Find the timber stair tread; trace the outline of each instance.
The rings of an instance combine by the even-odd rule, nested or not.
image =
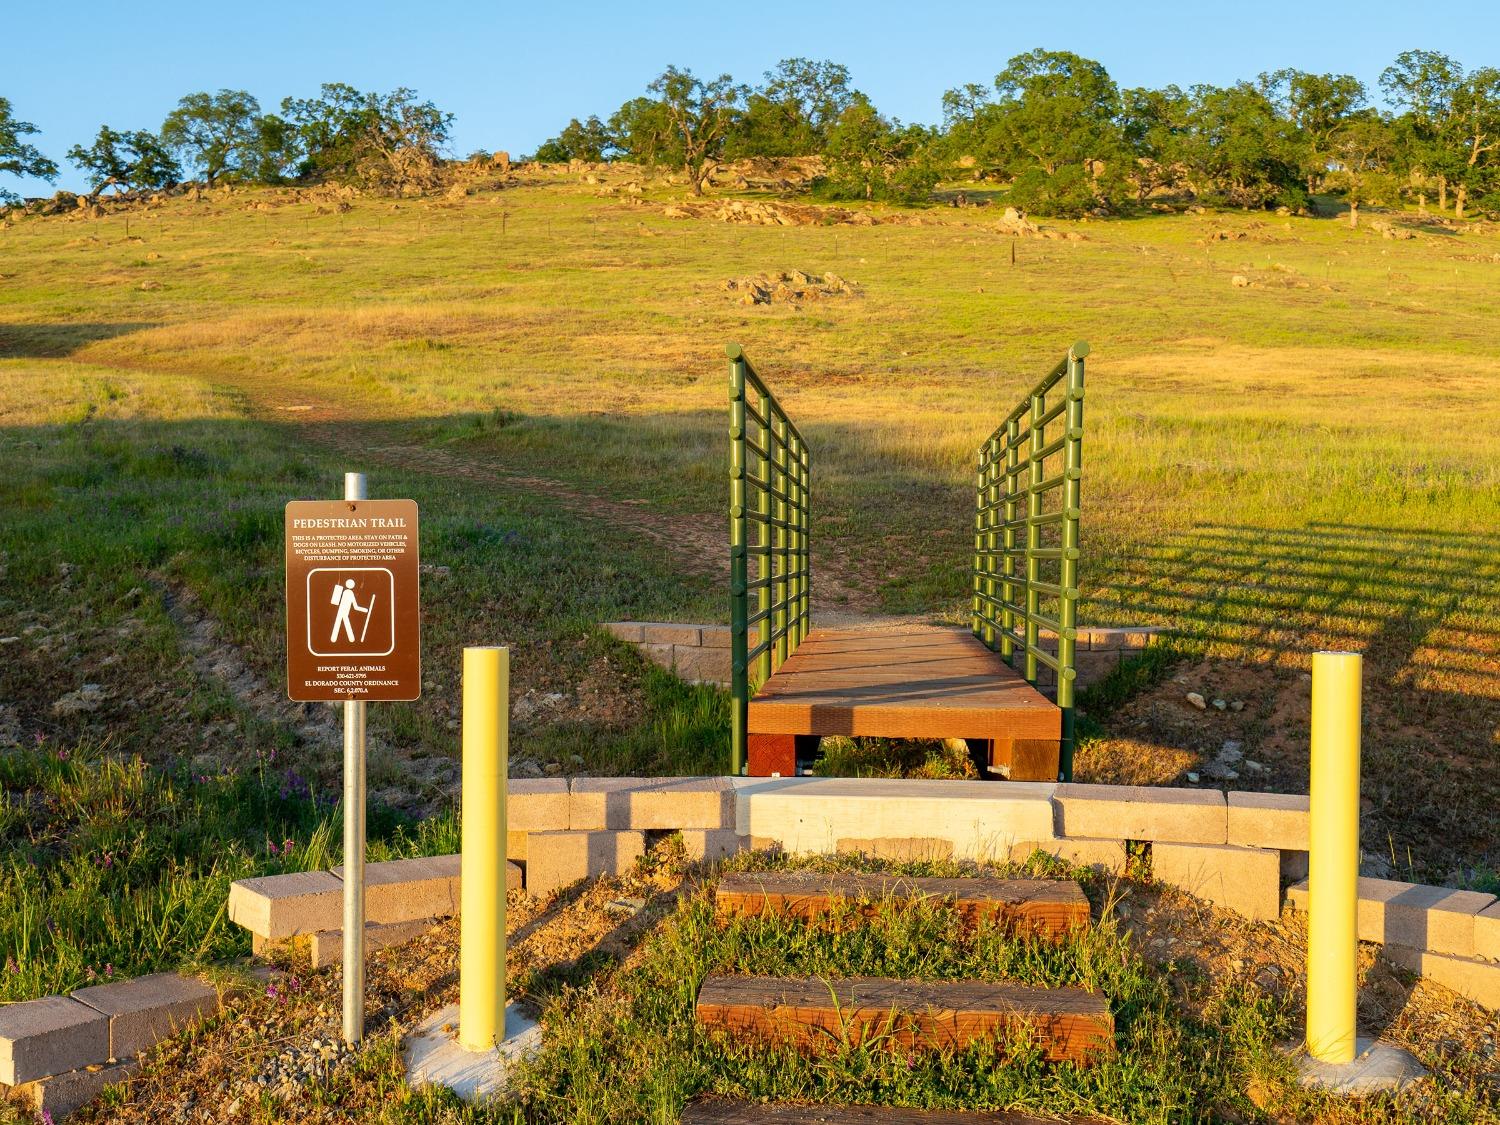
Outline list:
[[[984,1111],[928,1109],[867,1105],[813,1105],[782,1103],[761,1103],[730,1099],[710,1098],[689,1102],[680,1119],[683,1125],[1059,1125],[1096,1125],[1078,1117],[1043,1117],[1020,1111]]]
[[[855,904],[871,908],[888,900],[907,901],[935,900],[944,903],[970,925],[989,923],[1020,931],[1034,932],[1054,940],[1090,923],[1090,903],[1077,882],[1068,880],[917,877],[885,874],[796,872],[734,872],[721,875],[716,892],[716,907],[721,914],[755,916],[770,912],[809,920]]]
[[[870,736],[901,738],[1012,738],[1058,740],[1061,732],[1061,710],[966,629],[904,626],[888,630],[849,628],[813,629],[748,703],[748,729],[751,733]]]
[[[705,978],[696,1001],[696,1017],[704,1027],[812,1048],[846,1041],[856,1044],[875,1039],[906,1049],[957,1049],[995,1034],[1007,1035],[1028,1030],[1047,1061],[1085,1062],[1113,1046],[1113,1019],[1104,997],[1075,987],[1046,988],[1006,982],[950,981],[919,981],[869,977],[835,979],[716,975]]]

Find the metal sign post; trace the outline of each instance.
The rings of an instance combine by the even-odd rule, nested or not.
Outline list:
[[[288,695],[293,700],[342,702],[344,713],[343,805],[343,1033],[346,1043],[357,1044],[363,1037],[366,814],[366,702],[414,700],[420,696],[419,571],[417,508],[411,500],[368,500],[364,474],[345,473],[344,501],[293,501],[286,508],[286,574],[288,641]]]
[[[348,698],[344,703],[343,790],[343,979],[343,1036],[346,1043],[355,1044],[362,1040],[364,1027],[364,867],[366,851],[366,702]],[[367,499],[366,477],[361,473],[345,473],[345,501],[363,501]]]

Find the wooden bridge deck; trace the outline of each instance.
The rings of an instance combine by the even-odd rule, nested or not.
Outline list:
[[[750,775],[795,774],[799,749],[810,757],[817,738],[828,735],[967,740],[977,762],[1016,780],[1056,780],[1062,711],[965,629],[925,626],[814,629],[750,701],[748,711],[748,754]]]

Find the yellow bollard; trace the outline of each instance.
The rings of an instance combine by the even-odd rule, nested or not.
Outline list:
[[[467,647],[464,651],[462,697],[462,824],[459,1046],[468,1051],[488,1051],[504,1038],[505,985],[506,851],[506,780],[508,765],[508,649],[501,647]]]
[[[1358,891],[1362,656],[1358,653],[1318,652],[1312,660],[1309,919],[1306,1047],[1313,1059],[1337,1065],[1354,1061],[1356,1050],[1357,906]]]

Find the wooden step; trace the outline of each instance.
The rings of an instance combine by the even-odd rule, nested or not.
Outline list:
[[[1086,927],[1090,921],[1090,905],[1080,886],[1074,881],[1022,879],[913,877],[876,874],[836,874],[796,871],[725,873],[719,881],[715,902],[720,913],[754,916],[769,912],[811,919],[851,903],[862,903],[867,913],[884,900],[911,901],[921,899],[941,899],[970,924],[988,923],[1059,939],[1076,927]]]
[[[1016,984],[963,981],[927,982],[858,977],[836,980],[742,976],[710,976],[702,983],[696,1006],[697,1019],[708,1028],[792,1043],[804,1049],[847,1040],[856,1044],[878,1036],[901,1048],[960,1048],[987,1036],[1030,1028],[1048,1061],[1084,1061],[1112,1047],[1113,1021],[1104,997],[1076,988],[1050,989]]]
[[[694,1101],[686,1107],[680,1119],[683,1125],[906,1125],[1073,1125],[1089,1125],[1081,1118],[1039,1117],[1019,1111],[966,1111],[859,1105],[854,1106],[800,1105],[781,1103],[760,1103],[714,1098]]]

